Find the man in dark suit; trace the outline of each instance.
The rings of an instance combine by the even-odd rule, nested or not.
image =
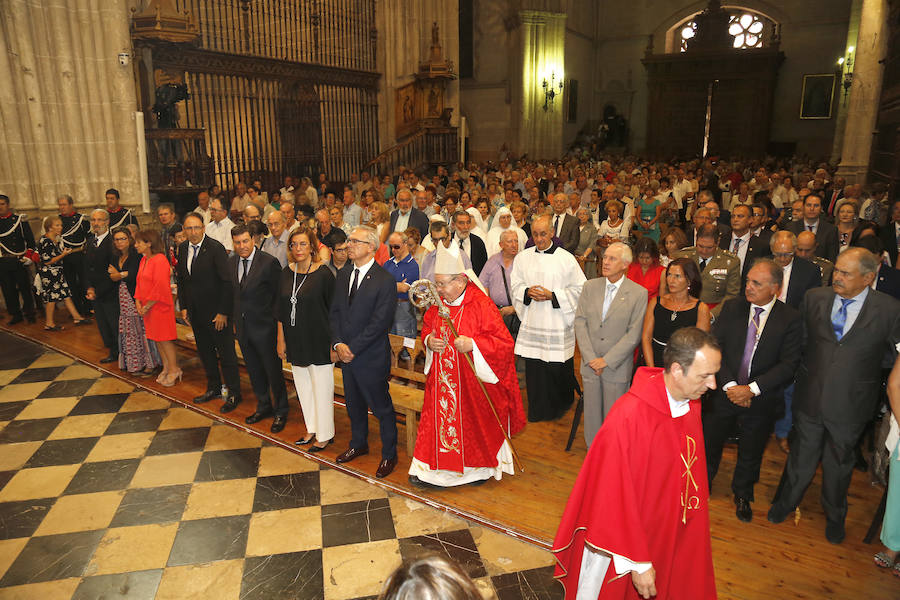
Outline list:
[[[421,239],[423,239],[428,235],[429,223],[427,215],[422,211],[414,207],[412,193],[407,189],[401,189],[396,196],[397,209],[391,212],[390,217],[390,232],[398,231],[403,232],[410,227],[415,227],[420,233]],[[424,197],[427,193],[423,190],[416,192]]]
[[[110,279],[108,270],[113,247],[109,227],[109,215],[104,209],[95,209],[90,216],[90,233],[85,244],[84,271],[82,278],[86,286],[85,295],[87,299],[93,302],[96,323],[104,344],[108,350],[108,355],[100,360],[101,363],[110,363],[118,360],[119,348],[118,344],[119,316],[118,285]]]
[[[821,272],[817,266],[808,260],[796,256],[797,238],[792,232],[786,231],[774,232],[769,244],[774,261],[782,268],[784,279],[778,299],[798,310],[807,290],[822,286]]]
[[[822,198],[814,193],[807,196],[804,201],[803,218],[792,222],[785,228],[797,235],[804,231],[809,231],[816,235],[816,255],[835,263],[838,253],[838,235],[836,227],[822,218]]]
[[[752,223],[752,208],[747,205],[736,205],[731,213],[731,234],[727,237],[720,237],[718,246],[722,249],[729,251],[741,260],[741,283],[742,289],[746,282],[747,275],[754,261],[758,258],[769,256],[770,252],[767,244],[753,235],[751,227]]]
[[[553,195],[553,199],[552,204],[554,212],[551,216],[551,225],[553,229],[553,236],[560,240],[560,244],[564,249],[573,254],[578,244],[580,236],[578,221],[576,217],[567,213],[566,210],[569,206],[568,196],[564,193],[558,193]]]
[[[770,244],[774,262],[782,269],[783,279],[778,298],[782,302],[798,310],[807,290],[822,286],[822,273],[817,265],[796,255],[798,242],[797,237],[790,231],[778,231],[773,234]],[[784,415],[775,422],[774,430],[779,446],[785,453],[789,452],[788,438],[792,425],[792,409],[794,390],[794,385],[792,381],[784,391]]]
[[[769,226],[768,212],[764,204],[758,203],[754,203],[752,207],[752,219],[751,228],[753,235],[761,241],[768,247],[773,233]]]
[[[354,229],[348,237],[348,254],[355,267],[350,271],[339,273],[335,285],[335,293],[331,310],[332,346],[342,364],[346,406],[351,424],[352,435],[349,448],[335,459],[340,463],[348,462],[369,452],[368,441],[368,407],[379,421],[382,449],[382,459],[376,471],[376,477],[383,478],[390,474],[397,465],[397,434],[396,419],[388,387],[390,371],[390,347],[388,334],[393,322],[397,300],[396,280],[373,260],[380,243],[375,231],[369,227],[361,226]]]
[[[454,228],[454,232],[452,238],[454,243],[458,244],[471,261],[472,267],[476,275],[480,274],[488,259],[487,254],[486,247],[483,240],[478,236],[470,233],[473,226],[473,222],[472,215],[464,211],[457,211],[452,218]]]
[[[874,289],[889,295],[900,301],[900,270],[894,268],[886,265],[883,261],[879,261],[879,265],[873,285]],[[876,256],[881,257],[884,253],[884,248],[881,241],[877,237],[871,236],[865,236],[855,241],[853,245],[867,249]]]
[[[740,432],[737,460],[732,480],[737,519],[746,522],[752,521],[753,487],[758,480],[763,453],[785,388],[791,382],[799,360],[801,325],[799,312],[777,299],[782,283],[782,270],[773,260],[763,258],[756,261],[749,271],[744,296],[727,301],[712,328],[722,350],[721,368],[717,375],[719,387],[713,394],[712,408],[703,414],[703,426],[710,487],[720,464],[723,445],[736,423]]]
[[[801,306],[804,344],[800,366],[796,375],[796,393],[794,405],[794,432],[781,488],[768,514],[770,522],[781,523],[799,505],[821,459],[823,476],[822,503],[827,519],[825,535],[829,542],[839,545],[845,537],[844,524],[847,511],[847,493],[856,459],[855,448],[862,432],[873,416],[880,397],[882,366],[887,358],[893,361],[900,338],[900,302],[871,288],[879,259],[863,248],[849,248],[840,255],[834,270],[832,288],[818,288],[808,291]]]
[[[708,190],[700,191],[701,200],[707,193],[710,196],[703,202],[702,206],[709,210],[711,222],[716,225],[719,232],[719,239],[730,236],[731,230],[730,224],[731,220],[731,212],[721,210],[717,201],[709,193]]]
[[[889,253],[891,266],[896,268],[900,263],[898,260],[898,249],[900,249],[900,199],[892,201],[888,215],[888,223],[881,227],[879,232],[879,236],[885,249]]]
[[[198,352],[206,374],[207,382],[207,391],[192,401],[199,404],[222,397],[221,383],[224,378],[227,391],[220,412],[227,413],[233,411],[241,400],[234,335],[228,321],[232,314],[234,300],[228,266],[228,255],[223,245],[205,234],[202,217],[195,213],[188,213],[183,222],[183,231],[188,239],[179,246],[179,261],[176,267],[179,306],[182,310],[182,318],[190,322],[194,334]]]
[[[245,422],[251,425],[274,415],[270,430],[273,434],[284,430],[288,412],[287,393],[282,370],[282,363],[276,353],[277,327],[275,318],[277,311],[281,270],[279,261],[269,254],[257,249],[246,225],[236,225],[231,233],[235,255],[228,258],[228,271],[233,294],[234,324],[243,357],[257,401],[257,407],[255,413],[246,418]]]

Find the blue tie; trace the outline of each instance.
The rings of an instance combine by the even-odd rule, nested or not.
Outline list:
[[[832,322],[833,329],[837,339],[841,340],[843,335],[847,317],[847,308],[850,303],[854,302],[854,299],[841,299],[842,305],[833,319]]]

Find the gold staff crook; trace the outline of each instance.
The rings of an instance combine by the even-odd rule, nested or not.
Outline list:
[[[410,302],[419,309],[426,310],[433,305],[437,308],[438,314],[449,327],[454,337],[458,338],[459,334],[451,320],[449,310],[442,300],[434,283],[426,279],[419,279],[410,284],[408,292]],[[516,465],[522,473],[525,470],[508,434],[502,425],[495,407],[482,381],[478,376],[471,358],[468,353],[459,353],[463,355],[476,378],[492,412],[496,422],[509,446]]]

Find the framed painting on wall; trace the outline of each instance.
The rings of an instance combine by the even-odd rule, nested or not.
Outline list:
[[[416,130],[417,122],[417,101],[418,101],[415,83],[410,83],[395,90],[395,134],[397,139],[402,138],[412,133]]]
[[[836,78],[835,73],[829,74],[809,74],[803,76],[800,109],[800,119],[830,119],[832,115],[835,82]]]

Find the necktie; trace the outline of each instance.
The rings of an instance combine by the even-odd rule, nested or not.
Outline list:
[[[738,253],[739,247],[742,241],[740,238],[735,238],[733,241],[733,245],[732,252],[736,254]]]
[[[814,225],[807,225],[808,231],[813,232]]]
[[[602,313],[602,320],[605,320],[610,306],[615,295],[617,289],[617,285],[608,283],[605,296],[604,301]]]
[[[763,307],[754,307],[755,313],[746,334],[745,345],[740,366],[737,377],[737,383],[741,385],[747,385],[749,382],[749,376],[751,361],[757,340],[757,336],[759,329],[761,312],[765,311]]]
[[[464,241],[465,240],[461,239],[459,241],[459,247],[464,250]]]
[[[193,245],[191,246],[192,250],[191,258],[188,267],[189,274],[190,273],[192,272],[193,263],[196,258],[199,249],[199,245]]]
[[[554,226],[553,224],[554,230],[554,234],[555,236],[558,232],[558,227],[560,216],[556,215],[554,219]]]
[[[242,261],[243,265],[243,269],[241,279],[241,283],[244,283],[247,277],[248,271],[248,258],[243,258]]]
[[[832,324],[835,335],[838,340],[841,340],[843,336],[847,317],[847,308],[850,303],[854,302],[854,299],[845,299],[841,298],[842,305],[835,316],[832,320]]]
[[[701,259],[700,262],[700,271],[701,273],[705,270],[707,262],[708,259]]]
[[[350,288],[348,304],[352,304],[357,288],[358,281],[359,269],[354,266],[353,276]]]

